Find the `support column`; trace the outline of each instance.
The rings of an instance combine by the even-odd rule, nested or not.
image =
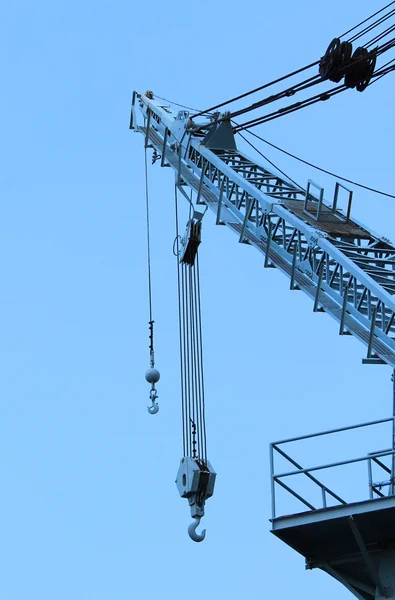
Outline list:
[[[395,553],[391,551],[391,553],[384,557],[380,559],[379,570],[379,576],[383,586],[384,590],[384,594],[383,596],[377,588],[376,589],[375,600],[384,600],[388,598],[393,598],[395,587]]]

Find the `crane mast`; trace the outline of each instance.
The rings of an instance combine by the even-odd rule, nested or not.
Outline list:
[[[230,120],[213,123],[213,117],[201,117],[195,122],[185,110],[175,112],[167,105],[155,99],[153,93],[140,94],[133,92],[130,128],[144,135],[146,147],[152,147],[162,166],[169,166],[175,171],[176,185],[188,199],[184,188],[188,187],[192,193],[196,204],[205,205],[214,212],[217,224],[226,225],[236,233],[239,242],[253,245],[264,254],[264,267],[278,267],[288,278],[291,290],[301,289],[313,300],[313,311],[325,311],[338,322],[340,335],[352,334],[367,347],[365,363],[386,363],[395,369],[395,246],[386,238],[379,236],[350,216],[353,193],[340,183],[336,183],[333,200],[329,203],[324,196],[324,189],[310,180],[305,190],[265,165],[259,164],[237,148]],[[346,200],[346,208],[343,212],[338,206],[341,198]]]

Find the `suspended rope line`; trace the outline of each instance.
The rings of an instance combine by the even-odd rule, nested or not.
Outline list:
[[[262,85],[249,91],[217,104],[204,111],[198,111],[191,117],[194,118],[215,111],[234,102],[242,99],[296,75],[303,72],[320,63],[320,59],[283,76]],[[366,27],[363,31],[356,34],[349,40],[350,42],[354,41],[369,31],[370,31],[384,22],[394,14],[395,14],[395,10],[392,10],[372,24]],[[338,37],[341,38],[347,35],[379,14],[395,3],[395,0],[372,15],[362,21]]]
[[[239,95],[231,99],[211,107],[205,111],[194,114],[191,118],[195,118],[202,115],[207,113],[212,112],[226,105],[234,102],[271,86],[300,73],[312,67],[317,65],[320,61],[316,61],[304,67],[303,67],[283,76],[270,82],[256,88],[245,93]]]
[[[395,30],[395,25],[392,25],[382,32],[375,37],[366,44],[365,45],[366,49],[372,46],[391,33]]]
[[[236,132],[247,129],[296,111],[321,101],[326,101],[335,95],[353,87],[361,85],[360,92],[368,86],[369,81],[366,74],[361,78],[359,75],[351,75],[352,83],[347,83],[350,78],[349,72],[359,68],[359,65],[362,65],[366,59],[363,55],[346,67],[344,71],[346,76],[345,83],[331,89],[323,93],[316,94],[316,95],[272,112],[245,122],[235,128]],[[395,46],[395,39],[394,39],[378,47],[377,51],[377,55],[381,55],[390,49]],[[266,99],[248,108],[248,110],[254,110],[260,105],[267,103]],[[230,114],[230,119],[247,111],[244,109]],[[372,73],[369,77],[375,77],[382,74],[380,68],[376,73]],[[315,85],[315,81],[311,83],[299,89],[305,89],[311,85]],[[392,67],[385,72],[388,73],[393,70]]]
[[[181,298],[179,304],[181,332],[180,338],[181,348],[180,356],[181,360],[181,379],[183,434],[184,456],[189,456],[205,465],[207,461],[206,432],[205,423],[205,406],[203,368],[202,338],[199,279],[197,262],[192,265],[180,262],[179,266]]]
[[[395,58],[394,58],[383,66],[382,69],[375,74],[374,75],[375,79],[372,80],[369,84],[370,87],[372,85],[389,73],[389,69],[385,69],[384,67],[386,67],[395,61]],[[393,66],[392,69],[394,68]]]
[[[291,153],[270,142],[257,134],[248,130],[247,134],[248,133],[256,138],[286,155],[313,168],[331,176],[349,183],[356,186],[381,195],[391,198],[395,199],[395,195],[387,193],[372,187],[364,185],[353,180],[343,177],[328,170],[322,168]],[[245,139],[243,135],[243,139]]]
[[[270,96],[243,109],[241,109],[230,114],[230,118],[234,118],[246,113],[283,98],[292,96],[298,92],[309,88],[323,81],[320,75],[315,75],[294,86],[295,87],[288,88],[277,94]]]
[[[178,192],[175,184],[175,206],[176,236],[175,243],[177,259],[177,273],[179,329],[182,414],[183,448],[184,456],[189,456],[198,461],[204,466],[207,462],[207,453],[205,415],[205,396],[204,389],[203,356],[199,268],[197,248],[200,242],[200,229],[201,225],[192,214],[189,219],[186,234],[180,242],[179,228]]]
[[[251,147],[262,157],[270,164],[279,172],[283,175],[290,181],[298,188],[302,190],[303,190],[303,188],[283,171],[266,156],[250,141],[245,137],[242,133],[238,132],[240,137]],[[247,130],[246,132],[255,137],[260,137],[255,134],[254,133]],[[263,139],[262,137],[262,141],[264,141]]]
[[[155,368],[154,345],[154,325],[152,305],[152,293],[151,270],[151,259],[150,236],[150,220],[149,197],[149,190],[147,156],[147,148],[145,148],[145,193],[146,215],[147,258],[148,291],[149,309],[149,336],[150,342],[149,346],[150,354],[150,366],[145,375],[147,382],[151,384],[150,396],[151,404],[148,408],[148,412],[151,414],[156,414],[159,410],[159,406],[156,401],[158,396],[155,384],[159,381],[160,375],[159,371]]]
[[[198,362],[200,375],[199,379],[201,387],[200,391],[202,400],[201,405],[201,412],[202,434],[203,437],[202,444],[204,455],[204,461],[207,465],[207,450],[206,427],[206,420],[204,380],[203,357],[203,350],[202,327],[201,313],[200,309],[197,313],[198,317],[198,324],[197,324],[199,343],[198,345],[199,349]],[[196,260],[197,267],[196,272],[196,278],[197,284],[196,295],[199,309],[201,305],[200,279],[199,256],[197,253]]]
[[[200,286],[198,252],[201,236],[201,221],[204,213],[194,211],[188,220],[186,232],[181,240],[178,231],[178,201],[177,186],[175,186],[176,224],[176,238],[178,282],[178,302],[180,337],[180,355],[183,449],[184,453],[177,476],[176,483],[181,497],[187,498],[194,521],[188,528],[189,535],[193,541],[200,542],[205,538],[205,529],[199,535],[196,530],[205,512],[205,502],[213,493],[216,474],[208,461],[207,451],[203,360],[203,351]]]
[[[149,322],[153,322],[152,315],[152,295],[151,272],[151,261],[150,238],[150,222],[149,199],[148,176],[147,153],[147,149],[145,148],[144,160],[145,164],[145,190],[146,212],[146,226],[147,248],[147,260],[148,282],[148,288],[149,310]]]
[[[330,90],[324,93],[321,93],[304,100],[285,107],[273,112],[238,125],[235,129],[235,133],[250,128],[275,119],[290,113],[296,111],[321,101],[325,101],[349,88],[344,85],[341,85]]]
[[[340,38],[345,36],[347,35],[362,25],[382,12],[392,5],[395,4],[395,0],[394,0],[379,10],[362,21],[341,35]]]
[[[182,339],[184,328],[181,321],[182,317],[182,310],[180,310],[182,299],[185,297],[181,290],[181,280],[179,264],[177,259],[177,284],[178,304],[179,342],[181,386],[181,394],[182,400],[181,404],[182,410],[182,425],[183,447],[183,455],[185,456],[189,454],[189,449],[187,446],[187,431],[185,428],[186,417],[185,412],[184,400],[186,396],[185,383],[186,379],[184,369],[186,362],[185,358],[183,355],[183,350],[185,347],[185,340]],[[175,228],[176,232],[175,245],[175,251],[174,253],[178,259],[180,248],[179,223],[177,186],[175,184],[174,189],[175,211]]]
[[[360,32],[356,34],[348,40],[348,41],[352,43],[367,33],[373,30],[393,16],[395,13],[395,9],[392,9],[391,11],[373,23],[366,27]]]

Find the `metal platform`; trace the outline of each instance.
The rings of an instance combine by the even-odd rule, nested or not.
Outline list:
[[[272,523],[272,533],[306,558],[306,569],[320,568],[337,579],[358,597],[370,600],[376,599],[376,590],[380,580],[380,567],[383,558],[391,557],[395,566],[395,496],[323,509],[277,518]],[[393,597],[385,595],[385,580],[381,584],[384,597]]]
[[[278,442],[271,445],[272,484],[272,533],[306,558],[306,569],[319,568],[339,581],[360,600],[374,600],[395,597],[395,532],[394,449],[376,452],[357,458],[305,469],[283,449],[287,444],[362,428],[388,424],[393,426],[393,418],[383,420]],[[369,498],[358,502],[347,502],[326,485],[323,473],[327,470],[345,466],[349,467],[364,462],[368,464],[366,490]],[[280,516],[276,514],[276,496],[278,486],[310,510]],[[319,507],[313,506],[310,499],[295,490],[295,478],[306,477],[310,484],[317,489],[323,504]],[[297,469],[281,473],[274,473],[274,461],[277,454],[281,455],[281,460],[290,462]],[[378,473],[385,474],[386,479],[376,483],[372,477]],[[292,486],[283,480],[294,481]]]

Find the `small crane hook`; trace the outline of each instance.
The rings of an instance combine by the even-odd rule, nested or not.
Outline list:
[[[159,405],[155,402],[153,402],[153,404],[151,406],[147,407],[148,412],[152,415],[156,414],[159,410]]]
[[[199,535],[196,531],[196,528],[199,526],[201,518],[200,517],[196,517],[193,522],[189,525],[188,530],[189,537],[194,541],[196,542],[200,542],[204,540],[205,538],[206,532],[205,528]]]
[[[159,410],[159,406],[156,400],[158,396],[157,389],[156,391],[155,384],[160,378],[160,374],[158,370],[154,368],[152,360],[150,369],[146,372],[145,377],[147,381],[151,384],[150,397],[152,405],[148,407],[148,412],[152,415],[156,414]]]

